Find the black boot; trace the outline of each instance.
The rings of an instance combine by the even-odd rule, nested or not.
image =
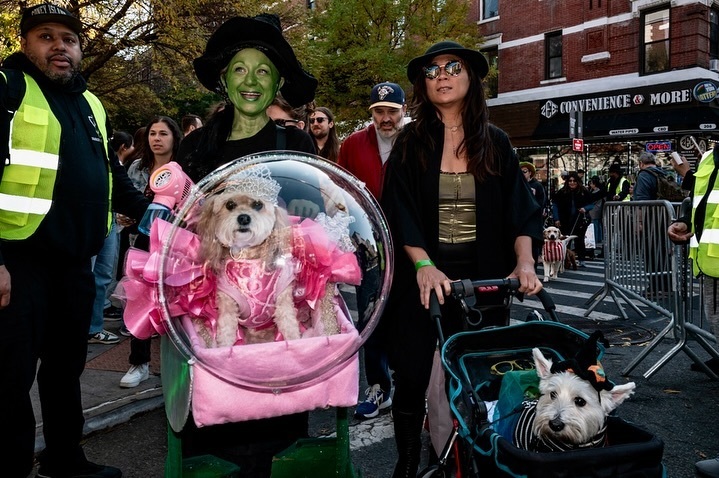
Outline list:
[[[393,414],[395,438],[398,454],[398,460],[393,474],[393,478],[415,478],[418,470],[422,445],[421,440],[421,433],[424,420],[424,412],[404,412],[394,409]]]

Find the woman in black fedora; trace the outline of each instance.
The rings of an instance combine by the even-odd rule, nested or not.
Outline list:
[[[235,17],[222,24],[208,41],[204,54],[193,62],[197,78],[207,89],[221,95],[225,101],[225,108],[212,116],[203,127],[194,131],[183,139],[178,154],[178,162],[193,180],[197,182],[220,166],[247,155],[272,150],[289,150],[314,154],[315,147],[308,133],[298,128],[277,126],[265,113],[279,91],[292,107],[299,107],[313,100],[318,81],[303,69],[292,48],[282,34],[279,18],[275,15],[263,14],[252,18]],[[300,438],[307,436],[308,412],[285,416],[197,428],[191,418],[182,431],[184,456],[195,456],[209,454],[239,464],[242,477],[270,477],[272,457]]]
[[[488,70],[487,61],[481,53],[451,41],[442,41],[408,63],[407,72],[414,94],[409,106],[413,121],[399,134],[387,164],[382,205],[390,226],[396,250],[394,277],[386,317],[394,340],[390,346],[391,365],[395,371],[395,393],[393,399],[393,415],[398,457],[394,477],[415,477],[420,459],[421,443],[420,438],[425,410],[425,400],[437,339],[437,332],[427,312],[431,290],[437,294],[445,317],[453,318],[449,286],[450,280],[517,277],[521,283],[520,291],[530,295],[541,290],[542,284],[535,274],[531,243],[541,241],[542,229],[541,209],[534,199],[520,171],[519,162],[505,133],[489,123],[482,81]],[[488,295],[483,305],[498,305],[483,315],[481,326],[506,323],[508,310],[500,304],[501,298]],[[457,331],[445,328],[446,334]]]

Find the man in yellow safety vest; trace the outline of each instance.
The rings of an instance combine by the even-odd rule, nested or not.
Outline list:
[[[38,477],[121,477],[120,469],[88,462],[81,447],[84,420],[79,382],[87,356],[87,338],[95,293],[91,259],[99,251],[107,233],[112,209],[140,220],[149,203],[132,185],[108,144],[110,134],[105,111],[99,99],[89,92],[79,72],[82,55],[80,40],[83,24],[72,12],[48,3],[25,8],[20,22],[21,50],[6,58],[0,70],[0,298],[0,374],[3,378],[3,391],[0,395],[0,432],[4,437],[0,458],[3,477],[24,478],[32,471],[35,445],[35,421],[30,392],[36,376],[42,410],[45,447],[39,456]]]

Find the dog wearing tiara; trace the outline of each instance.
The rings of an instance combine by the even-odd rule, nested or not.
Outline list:
[[[287,212],[278,205],[278,196],[281,186],[271,177],[269,169],[262,164],[245,169],[229,177],[203,202],[197,227],[201,242],[200,255],[206,265],[217,278],[216,302],[219,315],[213,328],[201,317],[194,320],[198,333],[208,347],[232,346],[236,343],[249,344],[299,339],[301,335],[297,309],[293,297],[293,288],[296,276],[296,265],[292,255],[291,227]]]
[[[634,393],[635,383],[631,382],[621,385],[615,385],[606,378],[603,368],[597,360],[597,340],[605,341],[600,331],[596,331],[589,338],[574,358],[556,363],[544,356],[540,349],[534,348],[532,352],[539,381],[540,398],[533,402],[526,402],[514,432],[514,444],[519,448],[535,452],[562,451],[606,446],[606,420],[608,415]]]

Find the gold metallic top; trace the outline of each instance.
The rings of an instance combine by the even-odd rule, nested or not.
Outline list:
[[[475,190],[474,176],[470,173],[449,173],[441,172],[439,187],[439,242],[452,244],[476,241]]]

